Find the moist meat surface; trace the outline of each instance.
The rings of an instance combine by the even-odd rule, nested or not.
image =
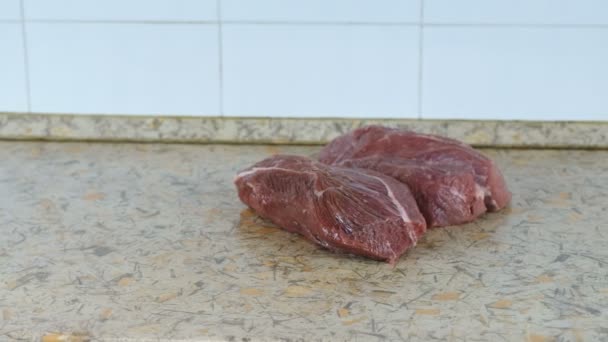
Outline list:
[[[284,155],[277,155],[262,161],[239,173],[235,180],[240,199],[260,215],[286,230],[300,234],[309,240],[328,249],[356,254],[393,263],[409,248],[415,245],[418,239],[426,231],[426,223],[418,208],[414,198],[406,185],[392,178],[371,170],[339,167],[323,164],[304,157]]]
[[[320,161],[327,164],[371,169],[390,176],[408,185],[414,194],[420,209],[425,217],[429,227],[458,224],[471,221],[486,211],[497,211],[507,205],[511,197],[501,172],[491,160],[464,143],[448,138],[377,126],[367,126],[338,137],[328,144],[320,153]]]

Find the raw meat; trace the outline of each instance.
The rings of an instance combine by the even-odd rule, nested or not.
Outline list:
[[[448,165],[432,165],[413,160],[388,158],[377,156],[346,160],[340,163],[340,166],[366,168],[379,171],[408,185],[414,195],[420,211],[425,218],[428,227],[435,227],[459,224],[469,222],[485,212],[484,195],[475,182],[473,173],[467,165],[462,166]]]
[[[426,224],[408,187],[392,178],[370,170],[329,166],[304,157],[284,155],[276,155],[260,162],[238,174],[235,180],[240,199],[263,217],[268,219],[285,230],[301,234],[309,240],[331,250],[352,253],[380,260],[385,260],[392,264],[410,247],[414,246],[419,238],[426,230]]]
[[[507,205],[511,197],[501,173],[491,160],[465,144],[452,139],[379,126],[368,126],[353,131],[335,139],[320,152],[320,161],[328,164],[372,169],[393,177],[408,185],[414,194],[420,209],[427,221],[428,226],[444,226],[471,221],[486,211],[497,211]]]

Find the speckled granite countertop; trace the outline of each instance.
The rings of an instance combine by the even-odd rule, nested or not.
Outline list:
[[[223,340],[402,340],[575,341],[608,340],[608,151],[508,150],[484,150],[500,164],[515,196],[510,209],[486,216],[472,224],[432,231],[392,269],[388,264],[329,253],[257,219],[238,199],[231,180],[236,171],[274,152],[314,154],[318,147],[0,142],[0,340],[21,338],[54,341],[69,335],[75,340],[162,339]]]

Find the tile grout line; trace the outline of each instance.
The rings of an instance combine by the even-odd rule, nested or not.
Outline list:
[[[342,22],[338,21],[255,21],[239,20],[215,21],[211,20],[189,21],[161,20],[90,20],[68,19],[30,19],[22,21],[28,23],[69,24],[148,24],[173,25],[214,25],[218,24],[227,25],[257,25],[270,26],[274,25],[297,26],[312,26],[316,25],[323,26],[420,26],[420,23],[414,22],[350,22],[346,21]],[[422,25],[428,27],[468,27],[491,28],[571,28],[569,29],[585,28],[608,29],[608,24],[578,24],[566,23],[562,24],[556,23],[486,23],[482,22],[472,23],[429,22]],[[17,23],[21,20],[1,19],[0,23]]]
[[[223,40],[222,23],[221,0],[216,0],[217,8],[218,32],[218,45],[219,79],[219,106],[220,116],[224,116],[224,100],[223,77]]]
[[[422,103],[423,91],[422,87],[423,85],[423,52],[424,28],[424,0],[420,0],[420,11],[419,24],[418,59],[419,57],[418,66],[418,95],[418,104],[417,102],[418,108],[417,107],[418,114],[418,119],[422,119],[422,111],[423,107]]]
[[[24,0],[20,0],[21,27],[22,35],[22,39],[24,59],[25,86],[26,90],[27,112],[31,112],[31,92],[30,81],[29,62],[28,43],[26,26],[25,13]]]
[[[213,25],[221,23],[227,25],[299,25],[303,26],[316,25],[347,26],[416,26],[417,22],[381,22],[349,21],[299,21],[261,20],[147,20],[143,19],[139,20],[135,19],[129,20],[87,19],[28,19],[27,22],[58,24],[150,24],[166,24],[203,25]],[[16,20],[0,20],[0,22],[8,22]],[[221,9],[218,7],[218,12],[221,16]],[[218,6],[222,0],[217,0]]]

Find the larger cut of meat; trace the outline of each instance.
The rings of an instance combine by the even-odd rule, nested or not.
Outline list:
[[[320,161],[327,164],[372,169],[395,178],[408,185],[414,194],[420,208],[429,226],[444,226],[471,221],[486,211],[497,211],[507,205],[511,197],[501,172],[491,160],[464,143],[443,137],[378,126],[368,126],[353,131],[335,139],[322,150],[319,157]]]
[[[239,173],[235,180],[240,199],[260,215],[286,230],[303,235],[309,240],[331,250],[356,254],[393,263],[410,247],[415,245],[418,239],[426,230],[426,224],[408,187],[404,184],[392,178],[371,170],[337,167],[320,163],[304,157],[283,155],[277,155],[264,160]]]

